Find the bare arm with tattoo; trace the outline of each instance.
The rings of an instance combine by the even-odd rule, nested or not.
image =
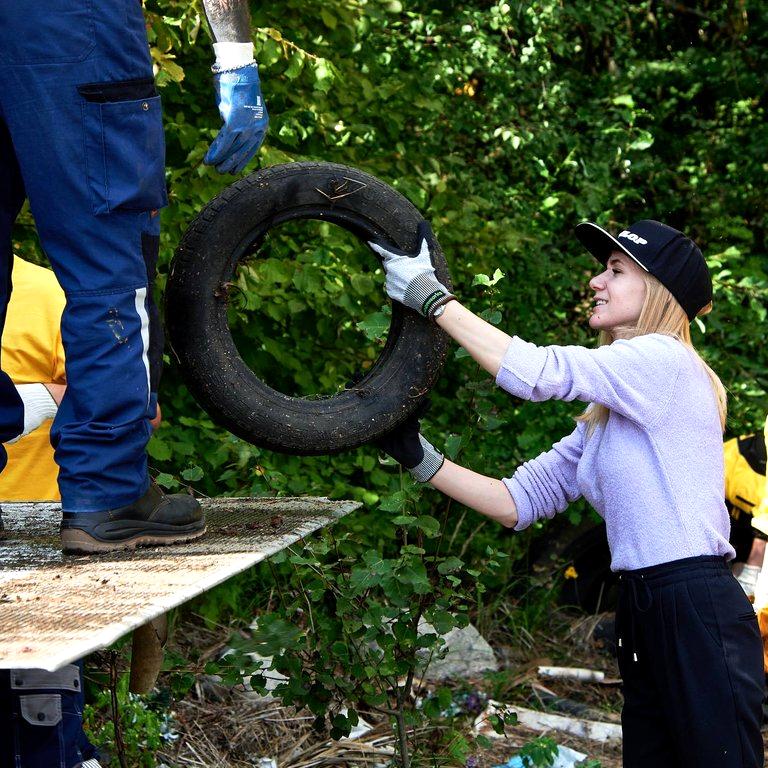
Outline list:
[[[247,0],[203,0],[203,5],[215,42],[233,42],[246,43],[251,41],[250,24],[250,14]]]

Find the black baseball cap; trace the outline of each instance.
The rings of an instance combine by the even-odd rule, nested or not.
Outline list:
[[[654,220],[641,220],[624,229],[615,237],[593,222],[582,222],[575,227],[576,236],[589,252],[605,266],[611,253],[618,250],[626,254],[667,288],[682,307],[690,321],[712,301],[712,285],[709,271],[701,251],[693,241],[678,230]]]

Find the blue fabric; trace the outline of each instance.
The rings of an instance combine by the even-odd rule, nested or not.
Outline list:
[[[269,119],[261,91],[257,65],[255,63],[238,69],[216,73],[214,77],[219,111],[224,124],[208,151],[204,159],[205,163],[215,166],[220,173],[237,173],[242,171],[261,146],[267,130]]]
[[[148,420],[155,411],[149,393],[147,268],[142,251],[142,233],[156,235],[158,217],[150,212],[167,204],[164,175],[164,146],[160,100],[154,93],[151,64],[141,4],[116,0],[85,4],[79,0],[48,0],[44,15],[34,11],[31,2],[0,3],[0,277],[10,273],[10,229],[24,199],[28,197],[42,245],[68,299],[62,322],[68,388],[52,430],[64,511],[75,512],[100,511],[130,503],[145,493],[148,481],[145,448],[150,432]],[[6,379],[0,376],[0,436],[18,429],[18,413]],[[90,84],[109,84],[110,102],[93,101],[77,89]],[[0,307],[4,308],[9,294],[0,278]]]
[[[85,734],[82,727],[82,715],[84,703],[81,661],[55,673],[47,673],[42,670],[0,670],[0,720],[3,736],[0,740],[0,768],[73,768],[85,760],[98,758],[98,753]]]

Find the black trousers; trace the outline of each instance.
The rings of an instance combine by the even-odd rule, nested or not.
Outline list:
[[[624,768],[758,768],[764,765],[761,730],[764,681],[762,643],[754,610],[722,557],[707,556],[690,558],[619,574],[620,591],[616,617],[617,653],[625,700],[622,715]]]

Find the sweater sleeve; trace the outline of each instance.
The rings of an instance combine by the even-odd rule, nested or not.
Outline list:
[[[517,508],[518,522],[513,530],[522,530],[534,522],[544,518],[551,519],[556,513],[561,512],[581,495],[577,485],[577,468],[583,449],[584,423],[579,423],[573,432],[553,445],[550,450],[523,464],[516,470],[513,476],[502,480],[510,493]]]
[[[659,334],[649,334],[591,349],[579,346],[556,346],[540,347],[513,336],[495,380],[499,386],[520,398],[535,401],[554,399],[601,404],[643,426],[648,427],[663,413],[672,396],[686,351],[682,343],[671,337]]]

